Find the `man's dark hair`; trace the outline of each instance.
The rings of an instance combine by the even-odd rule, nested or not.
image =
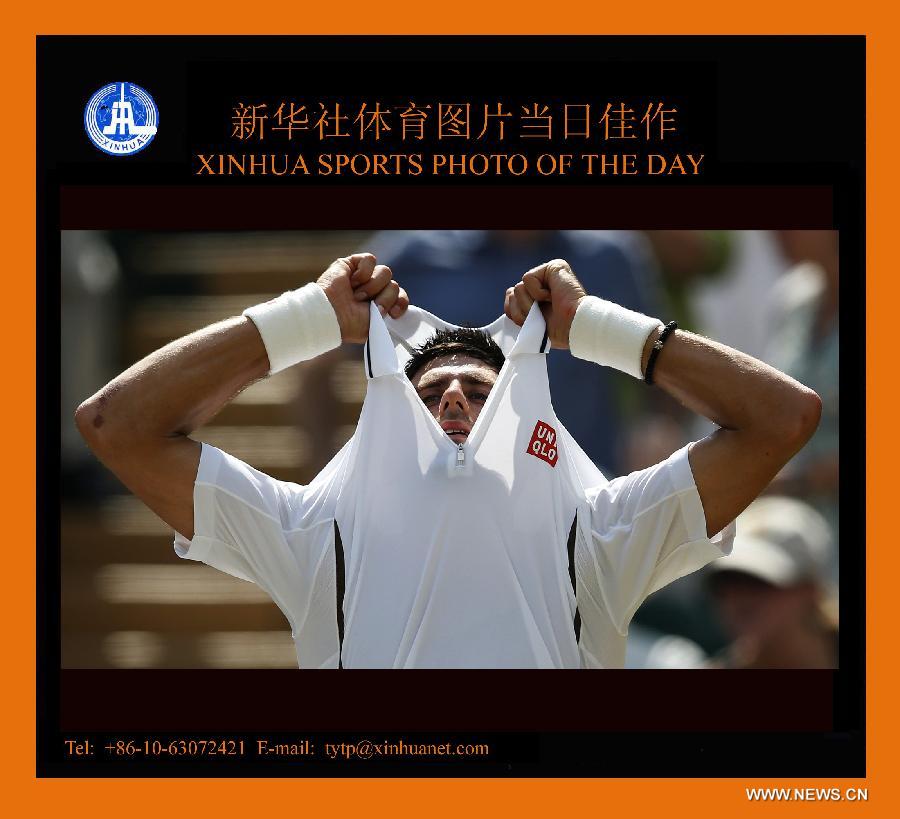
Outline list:
[[[406,376],[411,379],[420,369],[433,360],[455,354],[465,355],[483,361],[499,372],[506,358],[500,348],[486,332],[473,328],[461,327],[449,330],[439,330],[419,347],[415,349],[405,368]]]

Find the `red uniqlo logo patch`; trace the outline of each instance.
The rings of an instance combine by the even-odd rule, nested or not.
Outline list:
[[[558,443],[555,430],[549,425],[542,421],[538,421],[534,429],[527,451],[531,454],[547,462],[553,468],[558,460]]]

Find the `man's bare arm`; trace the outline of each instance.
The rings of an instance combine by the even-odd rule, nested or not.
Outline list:
[[[166,345],[126,370],[78,408],[75,418],[80,432],[96,455],[128,488],[177,531],[190,539],[193,535],[193,488],[200,457],[200,444],[187,436],[216,415],[221,408],[245,387],[268,373],[269,363],[261,337],[250,319],[239,317],[216,324]]]
[[[691,410],[716,423],[720,428],[692,446],[689,459],[706,516],[708,535],[712,536],[737,517],[768,485],[783,467],[806,443],[815,431],[821,414],[821,400],[816,393],[778,370],[736,350],[690,333],[676,331],[666,342],[658,357],[653,375],[654,383]],[[644,370],[657,332],[648,339],[642,361]]]
[[[98,458],[119,477],[126,486],[180,534],[193,538],[193,489],[200,458],[200,444],[188,437],[191,432],[209,421],[237,394],[270,371],[269,359],[261,335],[250,318],[236,317],[213,325],[166,345],[123,372],[76,410],[76,425]],[[335,312],[343,341],[364,341],[368,330],[369,300],[373,299],[386,310],[397,316],[409,305],[406,295],[393,280],[389,268],[377,265],[372,254],[359,254],[336,261],[318,280]]]
[[[693,446],[688,456],[705,513],[709,537],[721,530],[748,506],[813,435],[821,414],[820,396],[783,373],[727,346],[678,330],[669,337],[655,362],[654,383],[692,410],[719,425],[720,429]],[[565,261],[555,260],[527,272],[520,283],[507,291],[505,310],[510,318],[521,325],[533,301],[538,300],[546,320],[551,341],[554,348],[568,348],[573,320],[586,293]],[[647,336],[640,361],[640,370],[645,373],[649,355],[659,331],[658,327]],[[635,367],[637,367],[639,343],[635,349]]]

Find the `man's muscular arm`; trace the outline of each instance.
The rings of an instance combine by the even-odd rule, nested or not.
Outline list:
[[[193,538],[193,489],[202,447],[187,435],[210,420],[237,394],[270,371],[269,358],[260,333],[250,318],[236,317],[213,325],[169,344],[135,364],[78,407],[75,418],[79,430],[97,457],[160,517],[185,537]],[[407,296],[392,279],[390,268],[376,264],[372,254],[358,254],[335,261],[318,280],[335,312],[343,341],[362,342],[367,337],[370,299],[397,317],[409,306]]]
[[[213,417],[234,395],[270,370],[263,341],[249,318],[231,318],[166,345],[126,370],[78,408],[75,418],[78,429],[96,455],[136,495],[174,529],[190,539],[193,535],[193,486],[200,458],[200,444],[186,436]]]
[[[787,375],[743,353],[691,333],[676,331],[669,337],[658,356],[653,375],[654,383],[692,410],[717,424],[720,429],[691,447],[689,459],[706,517],[708,536],[712,536],[733,520],[761,493],[781,469],[807,442],[818,425],[822,407],[819,396]],[[586,293],[565,261],[555,260],[527,272],[520,283],[506,292],[506,314],[520,325],[534,300],[540,301],[554,348],[568,348],[573,321]],[[645,372],[651,349],[661,328],[659,324],[644,341],[639,370]]]
[[[690,450],[689,459],[707,520],[708,534],[713,535],[737,517],[768,485],[783,467],[807,442],[815,431],[821,415],[821,400],[816,393],[783,373],[758,360],[726,346],[687,332],[676,331],[666,342],[658,357],[653,375],[654,383],[681,402],[684,406],[716,423],[720,428],[696,443]],[[641,360],[644,368],[658,330],[649,338]]]

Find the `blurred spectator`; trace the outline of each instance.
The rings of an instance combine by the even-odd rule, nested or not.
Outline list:
[[[690,295],[687,313],[672,316],[681,322],[696,321],[696,326],[686,326],[772,363],[768,352],[773,340],[773,289],[780,282],[791,261],[787,258],[778,234],[772,231],[730,231],[726,240],[712,231],[646,231],[660,257],[668,290],[681,288]],[[701,575],[690,575],[649,597],[634,619],[646,626],[687,636],[712,653],[721,649],[726,640],[711,602],[704,592]],[[714,431],[714,425],[696,416],[688,418],[675,407],[655,406],[655,412],[635,423],[627,440],[627,470],[637,469],[658,461],[663,453],[671,452],[675,443],[700,438]],[[823,388],[828,394],[837,388],[837,369]],[[706,275],[692,275],[691,269],[705,265]],[[712,251],[716,242],[720,243],[718,254]],[[802,381],[804,376],[794,373]]]
[[[693,314],[693,306],[690,299],[690,292],[698,283],[721,278],[731,255],[732,236],[729,231],[713,230],[683,230],[648,230],[643,232],[649,242],[661,268],[663,285],[671,315],[686,329],[696,329],[696,318]]]
[[[696,320],[695,330],[755,357],[763,358],[769,339],[771,324],[771,291],[786,269],[788,265],[774,231],[748,230],[730,232],[729,255],[719,276],[693,280],[690,286],[690,309]]]
[[[537,230],[483,231],[436,230],[432,231],[386,231],[376,235],[372,249],[380,262],[389,265],[416,305],[454,324],[486,325],[502,314],[506,288],[518,282],[528,269],[553,258],[566,258],[589,292],[649,315],[661,316],[659,281],[655,260],[642,234],[622,231],[541,231]],[[639,383],[556,350],[551,352],[548,363],[554,406],[560,419],[604,474],[618,475],[624,466],[620,454],[622,433],[646,399],[645,391]]]
[[[837,625],[834,598],[826,577],[833,542],[827,522],[809,505],[792,498],[769,496],[758,499],[738,518],[736,538],[732,554],[711,563],[706,576],[724,626],[732,642],[710,665],[717,667],[772,668],[833,668],[837,666]]]
[[[706,667],[707,655],[699,645],[684,637],[661,632],[632,623],[629,628],[625,662],[625,669],[681,669]]]
[[[839,479],[839,241],[837,231],[814,231],[795,230],[778,232],[778,237],[787,256],[794,265],[777,284],[773,291],[773,304],[778,306],[770,342],[763,359],[817,391],[823,402],[822,418],[813,438],[784,469],[773,486],[778,492],[802,498],[815,506],[827,519],[836,538],[838,533],[839,517],[838,499]],[[832,579],[837,580],[837,562],[835,558],[830,569]]]
[[[102,467],[86,447],[73,422],[74,412],[80,402],[104,385],[117,372],[117,290],[120,280],[119,260],[103,232],[95,231],[62,231],[60,235],[61,265],[61,296],[64,306],[61,315],[61,493],[66,500],[84,500],[118,489],[119,485],[109,471]]]

